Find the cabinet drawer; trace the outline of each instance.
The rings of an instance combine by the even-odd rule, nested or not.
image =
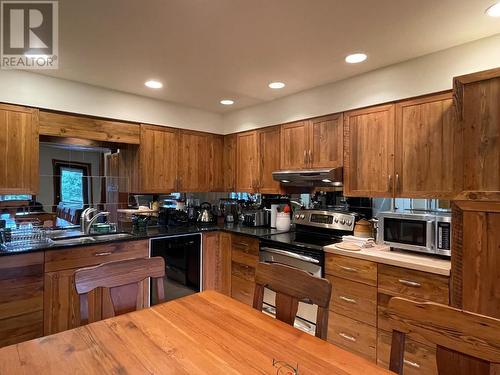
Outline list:
[[[377,318],[377,328],[388,332],[392,332],[393,327],[392,327],[389,315],[388,314],[388,306],[390,299],[394,296],[379,292],[378,295]],[[435,344],[432,343],[425,339],[420,335],[414,333],[410,333],[407,337],[431,347],[435,348]]]
[[[376,361],[376,349],[377,333],[376,328],[366,324],[343,316],[332,312],[329,313],[328,336],[328,341],[332,343],[340,346],[348,350],[361,355],[373,361]]]
[[[407,338],[405,343],[404,364],[404,375],[437,375],[436,354],[435,349]],[[389,363],[392,337],[391,333],[379,330],[377,340],[377,364],[382,367],[389,368]]]
[[[353,281],[360,282],[368,285],[377,286],[377,264],[373,262],[334,254],[326,254],[325,259],[325,273],[330,275],[339,277]]]
[[[136,241],[131,241],[105,244],[77,247],[60,250],[45,251],[45,272],[52,272],[66,269],[79,268],[93,266],[112,261],[117,261],[126,259],[147,257],[149,253],[149,244],[148,240],[140,240]]]
[[[242,263],[232,262],[231,269],[231,274],[245,280],[249,281],[254,282],[255,278],[255,268]]]
[[[251,267],[256,267],[259,260],[259,241],[255,239],[246,236],[232,235],[231,238],[231,252],[232,260],[239,263],[247,265]]]
[[[377,288],[375,287],[327,275],[327,277],[332,284],[332,292],[330,304],[330,309],[334,312],[363,322],[376,327],[377,313]]]
[[[231,297],[239,301],[251,306],[253,305],[253,299],[254,295],[255,283],[251,281],[246,280],[235,275],[232,275],[231,282]]]
[[[400,295],[416,299],[430,301],[445,304],[449,304],[449,277],[397,267],[379,264],[379,276],[378,285],[379,291],[389,294]]]
[[[259,255],[259,242],[257,239],[246,236],[234,235],[234,233],[231,237],[231,242],[233,250],[242,252],[251,255],[258,257]]]

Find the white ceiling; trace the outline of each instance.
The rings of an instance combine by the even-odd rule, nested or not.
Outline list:
[[[500,33],[500,19],[485,16],[484,10],[497,0],[225,0],[60,0],[59,70],[41,72],[53,76],[183,104],[215,112],[221,112],[251,106],[314,87],[491,35]],[[370,57],[365,63],[350,66],[344,62],[345,54],[364,50]],[[147,89],[143,82],[152,77],[165,83],[161,90]],[[268,83],[275,80],[286,82],[286,88],[277,91],[267,88]],[[218,103],[223,98],[235,99],[236,104],[227,108]]]

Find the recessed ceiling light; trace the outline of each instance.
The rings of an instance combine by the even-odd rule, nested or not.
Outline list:
[[[284,87],[285,87],[285,83],[281,82],[270,82],[268,86],[272,89],[280,89]]]
[[[500,17],[500,2],[493,5],[486,9],[486,14],[491,17]]]
[[[226,105],[230,105],[234,104],[234,101],[229,99],[224,99],[220,101],[221,104]]]
[[[154,80],[149,80],[145,82],[145,86],[150,87],[148,88],[158,89],[163,87],[163,84],[161,82]]]
[[[364,61],[367,59],[367,55],[363,53],[355,53],[347,56],[346,55],[345,61],[352,64],[359,63]]]

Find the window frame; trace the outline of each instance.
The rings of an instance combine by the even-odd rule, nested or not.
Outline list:
[[[91,163],[87,163],[68,161],[54,159],[52,160],[53,168],[53,182],[54,186],[53,193],[53,210],[55,211],[60,202],[61,194],[61,173],[62,168],[66,168],[77,169],[82,170],[83,174],[82,178],[83,180],[82,186],[83,188],[83,204],[82,208],[85,208],[89,206],[89,202],[93,202],[93,192],[91,187],[90,189],[91,183],[90,179],[91,175]]]

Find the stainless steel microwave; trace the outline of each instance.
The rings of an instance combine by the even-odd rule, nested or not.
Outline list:
[[[395,248],[417,252],[447,256],[451,256],[451,213],[412,211],[391,211],[389,212],[383,212],[378,215],[378,220],[377,243],[388,245]]]

